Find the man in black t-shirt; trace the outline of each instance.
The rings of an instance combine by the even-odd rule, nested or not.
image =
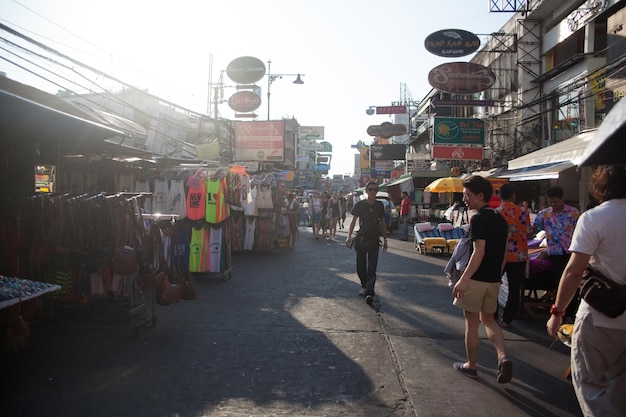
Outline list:
[[[378,191],[378,186],[376,182],[370,181],[366,186],[367,199],[358,201],[354,206],[351,213],[353,217],[349,229],[348,237],[346,241],[347,246],[352,240],[352,234],[358,218],[359,222],[359,230],[355,239],[362,239],[366,247],[363,247],[359,242],[355,242],[356,258],[356,270],[361,283],[361,290],[358,295],[365,296],[366,303],[371,305],[373,303],[375,294],[374,288],[376,280],[376,273],[379,250],[379,239],[382,234],[383,240],[383,251],[387,251],[386,225],[384,218],[384,207],[382,202],[376,200],[376,195]]]
[[[477,352],[480,341],[478,332],[480,323],[484,326],[488,337],[493,344],[498,354],[498,363],[497,382],[508,383],[512,377],[512,363],[506,353],[502,330],[493,316],[497,309],[497,301],[503,269],[505,265],[505,254],[507,238],[507,224],[503,217],[488,205],[493,190],[490,181],[480,176],[472,176],[464,180],[463,200],[469,208],[477,211],[470,220],[469,236],[472,241],[472,250],[469,263],[458,281],[453,288],[454,305],[464,310],[467,362],[455,362],[453,367],[468,377],[477,378]]]

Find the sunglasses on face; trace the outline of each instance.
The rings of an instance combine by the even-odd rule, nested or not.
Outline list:
[[[376,191],[379,189],[375,188],[367,188],[367,191]]]

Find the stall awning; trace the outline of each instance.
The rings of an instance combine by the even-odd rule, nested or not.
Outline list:
[[[565,162],[559,162],[550,164],[546,164],[538,166],[528,167],[510,170],[504,170],[492,176],[495,178],[505,178],[510,180],[508,181],[522,181],[535,180],[554,179],[558,179],[561,172],[566,170],[575,166],[572,162],[567,161]]]
[[[385,185],[388,187],[396,185],[398,185],[405,182],[405,181],[412,180],[412,175],[411,173],[408,173],[404,174],[387,184]]]
[[[527,154],[521,157],[512,160],[508,162],[508,170],[514,170],[524,168],[535,167],[562,162],[570,162],[576,160],[582,156],[588,144],[592,138],[595,130],[591,130],[580,133],[576,136],[555,144]]]

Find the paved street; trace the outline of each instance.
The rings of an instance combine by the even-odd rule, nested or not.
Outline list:
[[[137,337],[132,329],[34,326],[28,348],[19,355],[1,358],[0,408],[3,416],[183,416],[369,416],[580,416],[580,412],[570,383],[562,377],[569,364],[569,349],[560,343],[552,345],[544,330],[547,316],[514,321],[512,330],[505,332],[507,347],[514,362],[514,378],[510,384],[496,383],[496,355],[483,330],[479,358],[479,380],[471,380],[452,368],[452,362],[465,359],[462,312],[451,305],[451,292],[442,271],[448,257],[417,254],[412,241],[402,242],[398,230],[391,235],[389,251],[380,255],[377,289],[379,311],[367,306],[357,294],[360,288],[355,272],[355,254],[343,245],[347,230],[340,230],[336,241],[314,240],[309,229],[302,227],[295,249],[275,249],[271,255],[234,255],[233,279],[225,281],[213,278],[197,280],[198,300],[157,308],[157,326],[142,330]]]

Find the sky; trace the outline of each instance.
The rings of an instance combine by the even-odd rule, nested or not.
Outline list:
[[[470,61],[471,56],[454,59],[438,57],[426,51],[423,40],[433,32],[444,29],[462,29],[475,33],[484,43],[489,33],[498,31],[513,14],[488,12],[490,0],[438,0],[434,2],[422,0],[181,0],[166,2],[150,0],[110,0],[102,3],[82,0],[2,0],[0,6],[0,22],[46,45],[131,85],[198,113],[214,115],[208,99],[209,91],[223,73],[226,98],[236,91],[224,71],[232,60],[241,56],[253,56],[266,63],[271,60],[271,74],[302,74],[303,85],[293,84],[295,76],[286,76],[271,83],[270,118],[295,117],[301,126],[324,126],[325,138],[334,147],[330,174],[352,174],[356,150],[350,147],[360,141],[370,143],[372,139],[366,132],[368,126],[390,121],[388,115],[366,115],[369,106],[389,106],[393,101],[408,100],[420,101],[431,89],[427,79],[428,72],[435,66],[454,60]],[[0,69],[11,78],[53,93],[60,88],[44,82],[2,58]],[[260,121],[267,119],[267,76],[256,83],[262,87],[262,106],[255,111]],[[224,103],[218,106],[220,117],[234,119],[234,112]],[[0,55],[17,62],[5,49],[0,49]],[[6,33],[0,30],[0,37],[6,38]]]

